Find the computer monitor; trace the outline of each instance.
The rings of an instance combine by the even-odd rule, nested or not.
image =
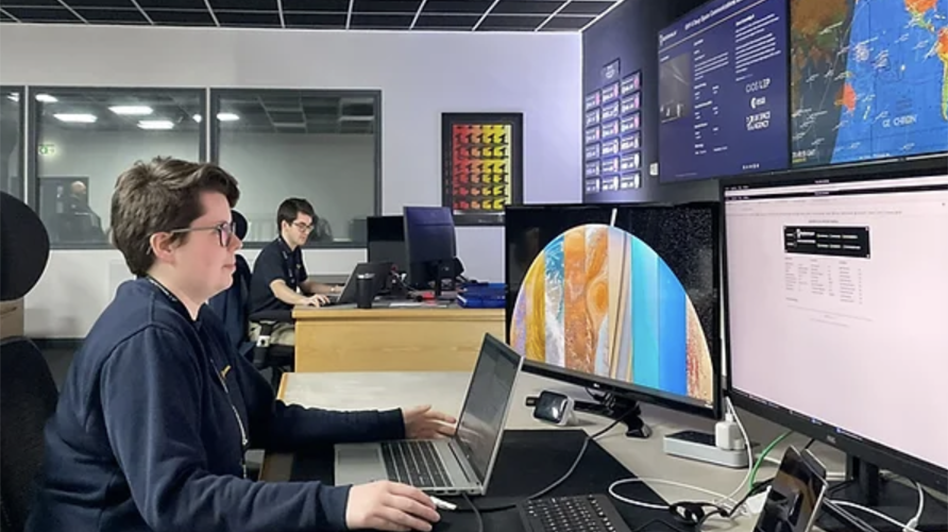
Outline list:
[[[366,223],[367,231],[367,258],[369,262],[392,262],[397,271],[403,272],[408,270],[403,216],[369,216]]]
[[[945,391],[948,359],[948,158],[884,167],[871,171],[858,167],[831,174],[824,170],[807,173],[789,183],[727,183],[724,188],[726,248],[726,292],[729,393],[735,405],[836,447],[856,458],[864,482],[875,482],[874,465],[944,490],[948,471],[948,395]],[[917,501],[916,490],[907,490],[906,512],[893,515],[904,523],[913,515]],[[872,500],[872,493],[864,493],[869,504],[889,504]]]
[[[560,205],[507,207],[505,222],[508,344],[526,356],[525,370],[636,401],[640,400],[708,417],[719,416],[719,203],[696,203],[676,206],[644,205]]]
[[[452,210],[447,207],[407,207],[403,209],[404,219],[404,230],[409,268],[409,283],[418,288],[426,288],[429,282],[433,282],[436,297],[441,296],[442,285],[440,280],[451,277],[451,273],[455,270],[454,262],[457,254],[455,229]]]

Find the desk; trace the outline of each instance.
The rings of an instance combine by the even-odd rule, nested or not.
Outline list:
[[[293,317],[296,322],[295,372],[429,371],[471,371],[486,332],[502,340],[505,336],[505,314],[503,309],[466,309],[453,306],[375,308],[371,309],[298,307],[293,310]]]
[[[342,410],[381,409],[432,403],[434,408],[450,413],[459,413],[470,377],[469,372],[388,372],[382,373],[284,374],[278,397],[288,403]],[[643,407],[646,420],[653,428],[654,435],[648,440],[628,440],[620,426],[597,439],[600,445],[631,471],[643,479],[658,478],[695,485],[724,494],[730,493],[743,479],[747,470],[732,470],[665,455],[662,449],[662,434],[692,427],[675,422],[663,421],[650,415],[653,410]],[[534,420],[529,409],[524,404],[525,398],[549,387],[564,388],[561,384],[530,374],[521,374],[506,427],[510,429],[549,429],[553,427]],[[261,480],[276,481],[289,479],[292,465],[292,455],[274,454],[266,457],[261,474]],[[658,483],[646,482],[662,497],[670,501],[704,499],[705,495]],[[754,519],[742,517],[732,523],[717,521],[708,523],[706,530],[752,531]],[[603,429],[610,421],[596,416],[579,415],[581,427],[590,433]],[[774,468],[764,465],[761,475],[771,474]],[[606,492],[608,485],[600,490]]]

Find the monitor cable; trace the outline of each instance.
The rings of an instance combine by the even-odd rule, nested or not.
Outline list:
[[[590,442],[609,432],[627,417],[635,412],[637,409],[632,409],[620,416],[619,416],[603,429],[595,433],[584,438],[582,446],[577,455],[574,461],[567,471],[558,479],[537,492],[530,495],[521,501],[524,502],[541,497],[563,484],[575,471],[585,454]],[[469,511],[477,514],[509,510],[516,508],[519,503],[512,503],[494,507],[482,508],[476,507],[471,501],[469,503],[470,508],[459,508],[455,511],[461,512],[465,512]]]
[[[915,486],[918,491],[919,497],[918,509],[914,517],[907,523],[902,523],[888,515],[868,507],[847,501],[837,500],[829,500],[830,504],[840,507],[858,510],[883,520],[900,528],[904,532],[919,532],[916,528],[924,510],[924,495],[925,493],[920,484],[915,483]]]
[[[739,428],[748,457],[747,471],[743,479],[730,494],[725,495],[700,487],[669,480],[649,478],[637,478],[618,480],[610,485],[608,491],[609,495],[620,502],[643,508],[671,512],[677,521],[683,524],[694,527],[699,530],[706,520],[714,516],[729,518],[737,514],[749,498],[771,482],[766,481],[757,485],[750,484],[754,463],[750,440],[745,428],[729,398],[725,398],[726,418],[735,422]],[[620,486],[634,483],[661,484],[694,491],[716,497],[713,502],[697,501],[682,501],[671,504],[657,504],[632,499],[618,494],[615,489]],[[735,501],[734,497],[742,491],[746,485],[750,487],[747,492],[740,500]]]

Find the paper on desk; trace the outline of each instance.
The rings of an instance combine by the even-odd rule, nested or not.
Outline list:
[[[392,308],[403,307],[418,307],[425,306],[425,303],[419,302],[393,302],[388,305]]]

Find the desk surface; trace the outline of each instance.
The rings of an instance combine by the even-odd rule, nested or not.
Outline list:
[[[460,411],[470,376],[467,372],[385,372],[381,373],[287,373],[279,394],[284,401],[305,406],[344,410],[381,409],[428,404],[439,410],[454,414]],[[669,501],[688,500],[705,500],[709,496],[689,490],[648,480],[660,479],[693,485],[727,495],[742,481],[747,470],[733,470],[669,456],[662,451],[662,434],[695,427],[676,421],[671,422],[652,416],[646,409],[645,418],[655,433],[647,440],[626,439],[623,428],[617,427],[597,440],[599,444],[664,498]],[[526,397],[548,388],[565,389],[570,387],[530,374],[522,374],[515,394],[515,401],[507,421],[507,429],[548,429],[553,427],[534,420],[530,409],[524,405]],[[732,523],[722,522],[708,523],[706,530],[751,531],[755,519],[743,517]],[[580,415],[579,425],[589,433],[604,429],[611,421],[597,416]],[[769,475],[772,469],[765,466],[760,475]],[[603,485],[601,492],[605,493],[608,487]]]
[[[434,304],[414,304],[408,301],[388,302],[386,306],[378,305],[371,309],[361,309],[351,306],[318,308],[310,306],[298,306],[293,308],[293,317],[297,320],[366,319],[411,319],[422,317],[427,320],[436,319],[448,320],[453,319],[461,319],[471,321],[504,321],[504,309],[466,309],[456,305]]]

